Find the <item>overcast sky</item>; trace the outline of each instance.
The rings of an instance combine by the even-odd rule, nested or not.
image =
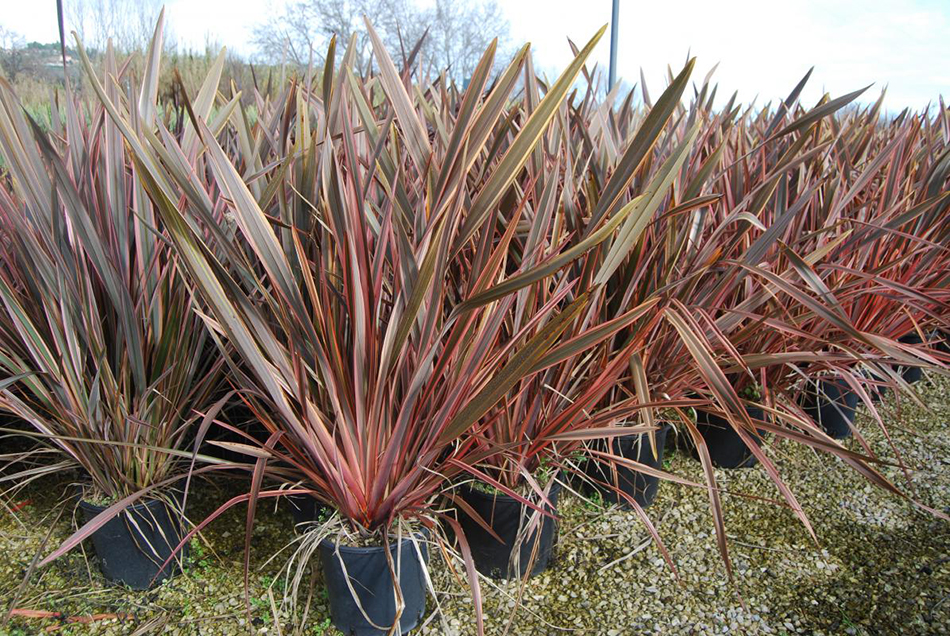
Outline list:
[[[679,69],[689,53],[698,57],[697,82],[716,63],[721,97],[736,89],[745,104],[757,97],[759,103],[783,97],[813,64],[816,68],[803,100],[816,101],[824,90],[837,95],[874,83],[865,101],[876,99],[882,87],[888,86],[887,108],[892,111],[910,106],[918,110],[941,94],[950,96],[950,0],[796,0],[782,3],[758,0],[681,0],[669,1],[621,0],[618,75],[631,83],[638,81],[641,66],[654,93],[661,88],[667,64]],[[531,42],[537,66],[550,74],[560,71],[571,59],[566,36],[581,45],[609,19],[611,0],[498,0],[510,23],[512,43]],[[179,43],[202,49],[209,36],[245,56],[254,53],[248,43],[253,25],[266,17],[281,0],[167,0],[168,20]],[[32,40],[47,42],[57,39],[55,0],[1,0],[0,23]],[[609,55],[609,32],[595,51],[596,61],[606,65]]]

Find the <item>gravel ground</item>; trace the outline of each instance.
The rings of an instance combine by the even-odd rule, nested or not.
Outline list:
[[[518,584],[483,585],[487,632],[495,634],[550,634],[563,633],[610,635],[649,633],[676,634],[950,634],[950,525],[869,484],[840,461],[782,441],[768,447],[788,485],[798,497],[819,538],[817,545],[790,511],[769,501],[780,496],[762,468],[716,472],[723,489],[761,499],[726,494],[724,503],[734,575],[730,583],[717,549],[706,492],[665,482],[654,506],[648,509],[677,566],[675,577],[633,512],[599,508],[574,496],[563,498],[561,534],[552,568],[520,589]],[[62,634],[292,634],[290,613],[280,609],[280,591],[274,588],[280,633],[265,589],[278,573],[280,558],[268,564],[266,559],[293,538],[290,516],[281,511],[261,513],[252,544],[251,623],[243,609],[243,510],[233,510],[209,527],[205,546],[196,551],[188,572],[147,593],[133,593],[105,586],[92,561],[76,551],[36,574],[15,605],[19,608],[60,612],[69,617],[111,612],[133,614],[130,620],[101,620],[85,626],[46,619],[13,619],[0,634],[34,634],[47,629]],[[950,380],[918,383],[919,395],[930,410],[888,400],[882,410],[893,439],[911,472],[888,468],[883,473],[928,506],[950,513]],[[30,501],[15,517],[0,512],[0,608],[7,605],[52,523],[51,543],[64,539],[72,529],[68,513],[54,524],[53,504],[66,492],[67,477],[33,486],[17,499]],[[440,562],[431,564],[441,612],[430,611],[422,634],[475,634],[472,605],[465,589]],[[325,595],[317,582],[303,634],[330,636]],[[207,486],[195,505],[199,514],[237,492],[240,485],[224,483]],[[703,480],[699,464],[683,454],[673,454],[668,469],[695,482]],[[863,412],[857,422],[875,452],[888,456],[886,438]]]

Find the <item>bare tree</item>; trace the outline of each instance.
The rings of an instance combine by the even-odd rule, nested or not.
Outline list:
[[[118,51],[145,50],[149,43],[159,14],[162,8],[163,0],[74,0],[66,5],[67,19],[70,25],[79,35],[86,47],[103,51],[110,38]],[[169,33],[166,25],[165,42],[170,42]]]
[[[23,72],[26,68],[28,58],[26,48],[26,43],[23,37],[10,29],[0,25],[0,69],[9,80],[13,81],[19,73]]]
[[[369,57],[369,44],[362,18],[367,15],[393,57],[409,51],[429,29],[423,44],[422,56],[427,68],[436,72],[447,70],[450,76],[460,81],[468,79],[489,42],[497,36],[502,43],[507,41],[509,26],[495,0],[475,0],[468,2],[437,0],[434,6],[426,9],[418,7],[413,0],[289,0],[281,10],[273,11],[270,19],[254,29],[253,41],[261,58],[269,62],[288,61],[302,66],[308,64],[311,58],[321,64],[331,36],[337,34],[341,46],[346,46],[353,34],[357,34],[357,62],[363,65]]]
[[[434,7],[427,12],[429,31],[425,50],[437,69],[447,69],[451,76],[463,81],[469,78],[492,39],[498,36],[500,44],[505,45],[508,37],[508,23],[495,0],[467,3],[450,0],[436,0]]]

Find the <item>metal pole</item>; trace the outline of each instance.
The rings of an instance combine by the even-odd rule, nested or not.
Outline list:
[[[608,92],[614,87],[616,80],[616,67],[619,21],[619,0],[612,0],[612,11],[611,26],[610,49],[609,78]]]

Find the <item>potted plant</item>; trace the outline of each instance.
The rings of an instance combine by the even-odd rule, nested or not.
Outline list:
[[[512,387],[508,398],[485,414],[463,442],[480,449],[485,458],[467,471],[476,479],[461,480],[449,496],[458,508],[458,517],[470,546],[475,566],[481,573],[496,578],[523,578],[537,574],[547,568],[557,535],[557,503],[563,487],[562,471],[579,471],[572,459],[585,441],[639,434],[653,429],[649,427],[619,425],[637,406],[598,407],[627,365],[630,347],[612,355],[597,344],[644,313],[642,308],[593,334],[583,331],[568,336],[553,352],[563,358],[537,375],[525,377]],[[611,452],[601,452],[598,457],[612,459]],[[489,453],[492,448],[505,449],[498,453]]]
[[[0,243],[0,366],[4,374],[20,378],[17,387],[0,390],[0,408],[21,418],[63,460],[34,472],[32,476],[61,470],[66,463],[80,469],[84,483],[78,501],[81,523],[78,539],[91,538],[104,578],[139,590],[169,577],[179,565],[166,562],[183,533],[183,477],[193,458],[194,424],[201,419],[221,381],[222,360],[203,354],[209,336],[196,311],[190,283],[184,279],[181,263],[165,238],[118,131],[99,106],[87,117],[68,86],[61,107],[70,125],[63,128],[57,115],[55,135],[47,134],[27,118],[6,83],[0,83],[0,151],[12,176],[10,191],[0,196],[0,221],[9,239]],[[141,109],[128,113],[140,126],[151,127],[155,94],[145,86]],[[123,80],[110,47],[105,56],[106,74]],[[161,48],[161,20],[151,46]],[[114,100],[122,92],[114,85],[107,89]],[[108,519],[95,520],[108,508]]]
[[[713,110],[707,97],[714,88],[705,84],[680,118],[663,131],[660,144],[638,144],[629,133],[644,117],[626,102],[610,118],[619,125],[597,128],[605,141],[593,145],[589,180],[604,185],[592,203],[607,210],[639,196],[658,196],[662,212],[650,221],[646,242],[624,255],[616,277],[617,303],[633,306],[647,297],[660,297],[665,318],[648,338],[649,348],[640,352],[644,365],[642,392],[629,379],[616,399],[636,398],[642,405],[701,397],[709,411],[722,416],[755,459],[761,462],[791,508],[808,527],[807,519],[773,463],[756,443],[760,430],[838,455],[867,475],[867,465],[846,456],[800,414],[798,407],[784,403],[789,392],[797,391],[802,376],[792,368],[824,360],[843,369],[859,364],[870,350],[880,358],[870,325],[862,330],[847,321],[849,296],[870,295],[860,284],[823,284],[840,265],[828,256],[851,240],[843,216],[866,205],[861,186],[880,181],[858,170],[848,171],[848,183],[827,186],[847,195],[823,206],[832,192],[809,175],[821,174],[825,159],[814,145],[837,137],[837,119],[828,116],[855,99],[860,91],[835,99],[826,98],[810,112],[798,104],[805,77],[772,118],[751,119],[730,101],[723,111]],[[702,461],[721,551],[728,562],[718,489],[707,445],[695,422],[683,416],[680,434],[689,438]],[[697,120],[713,122],[671,180],[658,192],[649,186]],[[768,421],[753,421],[730,378],[757,383],[769,398],[763,409]],[[595,125],[602,111],[586,104],[577,109],[578,130]],[[939,226],[936,208],[924,205],[904,219],[911,224],[923,213]],[[880,224],[857,227],[865,237],[880,232]],[[908,299],[890,289],[875,296]],[[848,163],[855,159],[843,156],[835,143],[836,161]],[[905,211],[894,205],[894,218]],[[648,111],[661,110],[659,101]],[[663,128],[663,116],[654,122]]]
[[[664,333],[663,317],[669,308],[669,292],[676,268],[662,258],[666,254],[658,248],[676,242],[678,228],[660,210],[677,173],[687,164],[695,142],[695,127],[670,137],[668,155],[632,187],[635,173],[647,159],[647,149],[653,147],[678,107],[696,61],[690,60],[659,97],[633,135],[595,202],[592,219],[624,205],[633,205],[635,210],[608,248],[590,255],[586,264],[588,270],[596,273],[595,281],[603,286],[602,296],[592,305],[590,320],[607,322],[631,307],[650,308],[632,326],[613,336],[609,346],[616,351],[635,344],[629,351],[629,373],[609,392],[606,404],[631,407],[637,417],[631,422],[614,422],[620,426],[634,424],[626,434],[587,442],[587,457],[580,463],[587,478],[584,482],[586,489],[598,492],[607,501],[640,510],[652,502],[659,485],[659,476],[668,435],[672,429],[669,421],[653,416],[658,406],[667,406],[666,417],[680,416],[677,406],[688,408],[689,402],[676,401],[666,390],[676,385],[677,380],[667,383],[673,376],[652,373],[660,362],[668,359],[668,351],[655,347],[655,339]],[[705,197],[685,203],[681,208],[684,213],[715,198]],[[636,432],[642,427],[648,428],[646,433]]]
[[[140,164],[149,170],[141,177],[195,286],[209,309],[202,314],[211,332],[234,351],[232,380],[270,434],[264,443],[227,444],[250,457],[251,491],[224,507],[248,501],[248,528],[262,498],[312,495],[335,511],[324,523],[311,524],[286,572],[297,583],[311,554],[320,553],[334,622],[345,633],[405,632],[417,625],[424,611],[426,542],[441,541],[435,504],[444,488],[497,450],[459,442],[523,378],[533,376],[575,352],[576,341],[565,351],[554,347],[585,305],[586,293],[562,304],[571,288],[530,316],[531,329],[507,332],[502,328],[519,291],[553,274],[612,234],[623,218],[611,218],[580,243],[508,271],[509,241],[524,207],[501,198],[529,158],[600,35],[587,44],[506,145],[489,138],[525,59],[521,51],[487,96],[483,96],[494,57],[494,45],[486,53],[461,100],[447,145],[431,143],[424,135],[426,111],[416,112],[389,57],[368,25],[381,70],[372,83],[382,85],[388,100],[373,106],[346,60],[336,74],[331,46],[324,89],[340,116],[316,138],[298,135],[275,161],[288,166],[272,175],[271,197],[256,198],[201,117],[192,121],[205,152],[210,181],[197,190],[191,174],[159,166],[155,156],[175,156],[180,150],[170,136],[139,138],[129,126],[122,129]],[[238,228],[238,241],[219,235],[209,194],[215,192]],[[305,166],[323,176],[304,194],[282,175]],[[467,297],[455,297],[449,284],[459,271],[480,279]],[[387,108],[393,108],[405,147],[378,128]],[[125,116],[90,73],[93,86],[114,120],[122,124]],[[476,601],[478,585],[464,533],[457,535]],[[290,218],[280,208],[283,197],[317,202]],[[496,244],[494,224],[502,220],[511,230]],[[298,486],[262,489],[264,478]],[[224,506],[197,525],[195,532],[220,514]],[[465,178],[470,169],[482,175],[477,181]],[[499,162],[490,155],[508,147]]]
[[[452,497],[459,509],[459,520],[467,530],[476,566],[483,573],[497,577],[528,577],[546,568],[556,534],[556,505],[562,487],[559,474],[565,470],[583,474],[585,469],[570,460],[585,442],[648,434],[655,445],[655,427],[649,424],[628,425],[630,416],[644,407],[635,401],[613,398],[615,389],[654,324],[662,317],[658,298],[646,296],[629,302],[616,274],[627,254],[635,253],[647,239],[646,230],[678,168],[682,165],[695,139],[695,130],[677,143],[673,156],[664,162],[658,173],[643,181],[647,195],[620,202],[618,196],[638,163],[637,154],[654,143],[664,121],[673,114],[693,67],[691,60],[662,97],[634,140],[624,169],[612,177],[600,198],[589,203],[593,210],[589,220],[579,216],[566,223],[550,223],[550,209],[536,215],[523,241],[512,243],[515,252],[527,260],[565,243],[582,245],[598,232],[601,220],[623,218],[617,232],[609,237],[601,248],[585,253],[583,261],[559,278],[546,279],[525,290],[506,321],[514,328],[542,329],[543,323],[531,326],[531,318],[539,308],[558,301],[570,284],[590,289],[590,302],[563,336],[557,350],[571,353],[536,376],[527,376],[514,385],[505,400],[485,415],[469,436],[475,444],[506,449],[485,459],[471,471],[476,481],[460,483]],[[608,446],[588,450],[594,461],[619,462],[629,469],[659,473],[649,466],[639,465],[630,457],[614,455],[612,442],[604,441]],[[557,166],[537,169],[542,193],[556,192]],[[617,488],[617,497],[634,502],[633,497]],[[566,209],[579,209],[580,201],[570,201]]]

